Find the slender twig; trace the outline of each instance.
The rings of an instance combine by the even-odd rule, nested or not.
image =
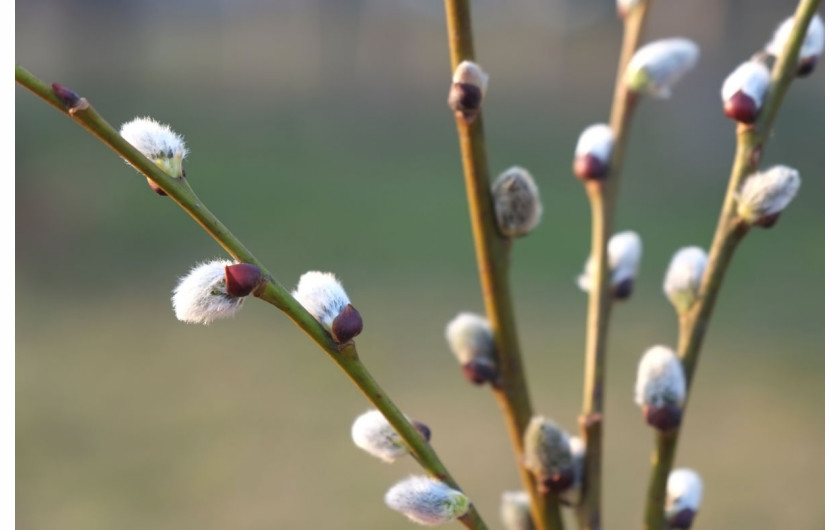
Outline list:
[[[499,363],[499,376],[493,392],[502,411],[513,447],[521,480],[530,497],[532,517],[539,530],[549,530],[563,528],[556,495],[544,495],[540,493],[533,478],[523,463],[523,435],[532,415],[532,410],[519,348],[509,283],[509,259],[510,241],[499,233],[494,214],[482,116],[479,115],[471,124],[456,116],[471,222],[486,313],[494,331]],[[446,0],[447,23],[451,63],[453,71],[463,60],[475,60],[469,0]]]
[[[710,249],[708,262],[696,302],[685,315],[681,316],[678,352],[682,360],[689,391],[704,338],[709,326],[716,299],[722,285],[725,274],[739,243],[749,231],[749,226],[738,220],[736,195],[747,176],[757,170],[762,156],[765,142],[768,138],[783,98],[795,76],[799,52],[809,24],[820,4],[820,0],[801,0],[796,11],[793,29],[789,40],[773,67],[770,87],[758,122],[753,126],[739,124],[737,128],[737,144],[729,182],[716,231]],[[672,468],[679,437],[679,431],[669,434],[657,434],[657,445],[651,460],[651,475],[645,512],[645,529],[650,530],[660,530],[665,527],[664,509],[667,479]]]
[[[631,119],[638,97],[624,86],[624,72],[628,63],[639,44],[650,4],[649,0],[637,4],[624,18],[624,29],[622,47],[616,77],[610,124],[615,140],[608,174],[602,181],[591,181],[587,183],[587,193],[590,201],[592,224],[591,245],[592,267],[592,282],[589,293],[583,402],[580,421],[582,434],[586,447],[583,502],[578,511],[578,517],[586,530],[595,530],[601,528],[601,490],[604,398],[607,336],[612,298],[610,275],[607,252],[607,244],[612,233],[618,187],[621,175]]]
[[[426,471],[451,487],[461,489],[449,473],[432,448],[368,372],[360,360],[354,343],[337,344],[321,325],[309,314],[238,239],[200,200],[185,179],[175,179],[166,174],[130,144],[82,97],[68,108],[52,89],[22,67],[16,64],[15,73],[17,82],[72,119],[99,139],[162,189],[215,239],[217,243],[237,261],[258,266],[269,280],[255,295],[281,310],[327,353],[389,422],[404,440],[413,456]],[[469,510],[460,520],[468,529],[481,530],[488,528],[472,504]]]

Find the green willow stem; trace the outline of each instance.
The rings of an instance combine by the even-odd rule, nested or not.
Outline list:
[[[801,0],[797,8],[790,38],[774,65],[770,85],[759,120],[752,126],[739,124],[737,128],[737,145],[728,186],[717,227],[710,249],[706,270],[700,287],[697,302],[680,319],[678,353],[682,360],[687,382],[687,399],[705,335],[708,329],[717,296],[722,286],[725,274],[739,244],[749,231],[749,226],[738,219],[736,194],[747,177],[758,169],[765,143],[772,131],[772,127],[784,97],[796,73],[799,52],[809,24],[820,4],[820,0]],[[679,435],[678,430],[669,434],[657,434],[656,448],[651,459],[651,474],[645,511],[645,530],[661,530],[665,528],[664,508],[666,497],[667,479],[673,466]]]
[[[581,432],[586,448],[584,470],[583,502],[578,509],[578,518],[586,530],[601,529],[601,506],[603,443],[603,425],[607,338],[612,299],[612,291],[607,249],[608,241],[612,234],[619,185],[633,112],[639,96],[625,88],[624,75],[626,67],[639,45],[650,4],[650,0],[640,2],[625,15],[622,47],[616,77],[610,120],[610,127],[614,136],[614,144],[608,173],[603,180],[587,182],[586,188],[590,202],[592,225],[591,243],[592,269],[592,284],[589,291],[583,401],[580,423]]]
[[[521,482],[529,494],[533,521],[539,530],[557,530],[563,528],[557,496],[541,494],[533,477],[523,464],[523,436],[532,415],[532,410],[517,335],[509,282],[509,259],[510,241],[499,233],[494,212],[482,116],[480,113],[470,125],[456,116],[456,122],[462,156],[466,189],[479,273],[486,313],[495,335],[499,365],[499,378],[492,390],[502,411],[514,451]],[[475,59],[469,0],[445,0],[451,64],[453,71],[462,61]]]
[[[331,336],[294,298],[238,239],[200,200],[184,178],[173,178],[164,172],[124,139],[111,125],[106,122],[83,97],[68,108],[51,88],[22,67],[15,65],[15,76],[18,83],[72,119],[99,139],[162,189],[217,241],[222,248],[238,261],[258,266],[266,277],[266,283],[256,291],[255,295],[281,310],[327,353],[389,422],[404,440],[416,461],[430,474],[453,488],[461,490],[431,447],[372,377],[360,360],[353,341],[343,344],[336,344]],[[467,514],[460,518],[461,523],[472,530],[487,530],[486,525],[472,504]]]

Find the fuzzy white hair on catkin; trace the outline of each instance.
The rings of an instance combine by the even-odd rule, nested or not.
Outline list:
[[[680,359],[670,348],[663,346],[654,346],[646,351],[639,363],[635,389],[635,403],[640,406],[654,406],[659,407],[667,404],[682,405],[685,399],[686,391],[686,383],[684,373]]]
[[[341,284],[332,273],[316,271],[310,271],[301,276],[297,286],[291,295],[324,327],[330,331],[333,321],[350,302],[349,298]]]
[[[180,157],[182,159],[186,157],[189,152],[184,143],[183,137],[173,131],[168,125],[160,123],[149,117],[139,117],[122,125],[120,131],[121,136],[145,156],[151,159]]]
[[[231,317],[242,305],[245,299],[228,296],[225,286],[225,267],[235,263],[231,261],[221,260],[214,260],[197,264],[188,274],[181,278],[173,291],[172,304],[177,318],[182,321],[192,323],[208,324],[216,319]]]

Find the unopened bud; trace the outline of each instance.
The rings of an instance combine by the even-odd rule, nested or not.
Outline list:
[[[582,180],[599,180],[607,176],[614,142],[614,136],[610,127],[605,124],[595,124],[586,128],[580,136],[576,145],[573,169],[576,176]]]
[[[524,491],[507,491],[502,494],[500,509],[500,517],[505,530],[535,530],[535,526],[532,519],[530,511],[530,502],[529,495]]]
[[[706,267],[707,259],[706,251],[699,247],[694,246],[683,248],[676,252],[672,258],[664,279],[663,288],[665,294],[674,306],[679,314],[686,312],[694,303],[697,299],[700,285]]]
[[[52,83],[51,87],[54,93],[59,99],[68,111],[77,107],[80,103],[82,99],[76,92],[69,88],[58,83]]]
[[[770,71],[764,63],[759,61],[748,61],[743,63],[730,74],[723,83],[721,93],[725,116],[742,123],[751,124],[755,122],[758,117],[763,105],[765,96],[769,86],[771,78]]]
[[[799,51],[797,75],[802,76],[808,75],[815,67],[819,57],[823,54],[825,46],[825,30],[823,21],[819,14],[815,14],[809,23],[803,42]],[[794,17],[790,17],[777,28],[771,40],[764,48],[767,53],[778,58],[782,53],[791,35],[795,21]]]
[[[239,297],[244,297],[250,295],[258,285],[264,281],[264,278],[261,269],[255,265],[247,263],[238,263],[225,267],[225,279],[226,291],[230,296]]]
[[[670,38],[652,42],[638,49],[628,64],[625,74],[625,83],[627,88],[633,92],[646,93],[657,98],[670,98],[672,88],[696,63],[700,53],[699,48],[693,41],[682,38]]]
[[[385,496],[385,503],[392,509],[401,513],[413,521],[422,525],[435,526],[450,522],[466,514],[470,506],[470,500],[461,492],[452,488],[437,480],[423,476],[412,476],[393,486]]]
[[[462,61],[455,70],[453,74],[453,81],[448,100],[450,108],[467,123],[471,123],[479,113],[487,90],[488,76],[479,65],[471,61]]]
[[[642,245],[641,240],[637,233],[632,231],[626,231],[613,235],[610,239],[607,247],[609,271],[613,297],[620,300],[628,298],[632,293],[634,281],[637,276],[642,253]],[[594,265],[591,256],[585,265],[583,274],[578,277],[578,285],[583,291],[588,292],[592,286]]]
[[[581,438],[577,436],[572,436],[569,440],[569,444],[572,457],[572,466],[574,478],[570,487],[564,491],[560,493],[560,499],[562,503],[568,506],[577,506],[581,503],[582,497],[582,490],[584,474],[585,450],[585,444]]]
[[[216,260],[196,265],[186,276],[182,277],[173,292],[172,300],[173,308],[178,319],[185,322],[207,324],[218,319],[232,316],[242,305],[244,299],[239,297],[230,295],[226,289],[226,267],[234,265],[232,261]]]
[[[408,454],[408,446],[379,410],[371,410],[356,418],[351,429],[351,436],[356,446],[384,462],[391,463],[401,456]],[[428,442],[430,438],[430,430],[426,425],[419,422],[412,422],[417,430]]]
[[[336,342],[343,343],[358,335],[362,330],[362,322],[360,314],[350,304],[350,300],[341,284],[332,273],[311,271],[302,275],[295,290],[292,295],[324,328],[331,333]]]
[[[654,346],[646,351],[639,364],[635,388],[635,403],[642,407],[645,418],[648,424],[663,432],[671,431],[680,425],[682,414],[682,408],[686,395],[686,383],[684,371],[680,360],[672,350],[663,346]]]
[[[161,124],[150,118],[138,118],[123,124],[120,130],[120,135],[152,162],[172,178],[182,178],[184,174],[182,163],[189,151],[185,146],[183,138],[171,130],[168,125]],[[166,195],[161,188],[151,181],[149,184],[156,193]]]
[[[463,312],[457,315],[447,326],[445,335],[451,350],[459,362],[466,377],[473,383],[478,385],[488,382],[495,382],[497,375],[496,350],[492,329],[487,319],[475,314]]]
[[[501,233],[508,237],[515,237],[527,235],[538,225],[542,214],[542,207],[537,186],[531,174],[522,167],[511,167],[499,176],[493,185],[492,190],[495,212],[498,226]]]
[[[665,511],[666,518],[670,529],[688,530],[691,526],[702,501],[703,485],[700,475],[691,469],[681,468],[671,471],[668,478]]]
[[[798,171],[789,167],[779,165],[765,171],[751,175],[745,181],[737,195],[738,207],[737,213],[741,219],[748,223],[765,228],[771,227],[775,224],[782,212],[794,198],[800,186],[801,181]]]
[[[574,471],[570,446],[568,436],[562,428],[554,422],[542,416],[534,416],[530,421],[523,436],[524,454],[524,466],[534,474],[542,493],[554,492],[559,493],[570,487],[574,480]]]

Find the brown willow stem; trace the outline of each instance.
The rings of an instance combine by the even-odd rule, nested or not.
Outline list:
[[[532,410],[519,347],[509,283],[509,240],[500,234],[497,227],[490,187],[490,173],[488,165],[482,115],[469,124],[456,115],[456,122],[460,143],[471,222],[486,314],[494,331],[499,365],[499,376],[493,392],[502,411],[513,448],[521,480],[530,497],[532,518],[538,530],[554,530],[563,528],[557,495],[544,495],[539,492],[535,480],[523,464],[523,436],[532,415]],[[453,71],[462,61],[475,59],[469,0],[445,0],[451,63]]]
[[[719,220],[710,249],[707,265],[696,302],[680,319],[680,332],[678,346],[678,353],[682,360],[687,382],[687,401],[705,335],[708,329],[717,296],[722,286],[725,274],[739,244],[749,231],[749,226],[739,220],[737,213],[737,193],[747,176],[756,171],[761,160],[765,142],[771,133],[773,124],[784,96],[795,76],[799,52],[809,24],[820,4],[820,0],[800,0],[795,15],[795,20],[789,40],[774,65],[771,77],[771,84],[759,119],[754,126],[739,124],[737,128],[737,144],[730,177]],[[658,435],[656,448],[651,458],[651,471],[645,515],[645,530],[659,530],[665,528],[664,508],[666,497],[667,478],[672,468],[679,437],[679,430],[670,435]]]
[[[638,47],[647,17],[650,1],[644,1],[638,4],[625,15],[622,47],[616,77],[610,120],[610,127],[614,136],[614,144],[608,173],[604,180],[587,182],[587,187],[592,219],[591,252],[593,267],[588,307],[583,406],[580,420],[581,432],[586,448],[584,470],[583,503],[577,510],[586,530],[601,529],[601,495],[603,448],[603,424],[607,337],[612,299],[612,292],[607,250],[608,241],[612,234],[618,189],[628,139],[631,120],[638,98],[636,94],[627,90],[624,81],[624,70]]]
[[[72,119],[116,152],[142,174],[153,181],[217,241],[222,248],[238,261],[258,266],[267,279],[265,284],[255,295],[281,310],[326,352],[384,416],[405,441],[415,459],[426,471],[451,487],[461,490],[434,451],[368,372],[360,360],[354,343],[336,344],[326,330],[313,318],[238,239],[199,199],[184,178],[175,179],[165,173],[130,144],[84,99],[74,95],[71,104],[59,98],[51,88],[17,64],[15,74],[17,82]],[[467,514],[460,519],[465,526],[474,530],[486,530],[486,525],[472,504]]]

